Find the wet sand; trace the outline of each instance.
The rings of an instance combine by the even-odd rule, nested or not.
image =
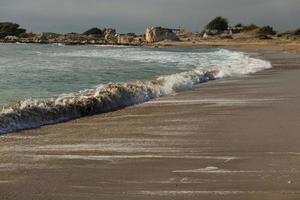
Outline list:
[[[49,200],[122,199],[181,199],[226,199],[230,200],[237,199],[261,200],[266,199],[278,200],[287,199],[300,199],[300,78],[300,55],[272,50],[249,50],[250,54],[272,61],[274,68],[266,71],[240,78],[233,78],[214,81],[200,85],[192,91],[187,91],[114,112],[80,119],[69,122],[11,134],[0,137],[0,200],[18,199],[22,200],[37,199]]]

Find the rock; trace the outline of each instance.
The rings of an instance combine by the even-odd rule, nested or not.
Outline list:
[[[123,45],[140,45],[144,42],[144,38],[142,37],[136,37],[125,35],[118,35],[118,38],[117,43]]]
[[[108,29],[104,29],[104,36],[106,40],[116,41],[117,39],[117,37],[116,30],[111,28],[106,28]]]
[[[145,36],[146,38],[146,42],[153,43],[153,42],[157,42],[165,40],[179,40],[178,36],[170,29],[159,27],[148,27],[146,30]]]
[[[130,44],[134,42],[134,37],[133,36],[123,35],[119,35],[118,38],[118,44]]]
[[[203,37],[204,39],[208,39],[209,37],[209,35],[205,32],[203,35]]]
[[[44,32],[40,34],[39,33],[39,37],[42,39],[46,39],[49,40],[50,39],[54,39],[60,36],[60,34],[49,32]]]
[[[10,42],[15,42],[19,41],[19,37],[15,36],[6,36],[5,39],[5,41]]]
[[[145,38],[140,36],[139,37],[135,37],[134,40],[135,44],[137,45],[141,45],[145,42]]]

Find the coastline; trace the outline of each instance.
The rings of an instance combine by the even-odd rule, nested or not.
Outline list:
[[[170,199],[175,197],[189,199],[217,199],[291,199],[299,198],[300,174],[296,167],[300,165],[299,152],[299,136],[297,135],[299,114],[297,110],[299,97],[298,79],[300,72],[300,55],[269,49],[260,50],[250,49],[247,53],[270,60],[275,68],[241,78],[230,78],[202,84],[196,89],[157,99],[148,103],[126,108],[118,111],[80,119],[65,123],[40,128],[0,137],[0,158],[1,162],[0,175],[0,197],[4,199],[27,199],[36,198],[67,199],[88,199],[95,198],[118,199]],[[233,48],[237,46],[226,46]]]
[[[152,44],[149,44],[149,46],[156,47],[176,47],[199,48],[205,48],[210,47],[215,48],[219,47],[222,48],[235,49],[233,48],[238,49],[242,51],[254,50],[267,49],[272,49],[278,51],[287,51],[295,53],[300,53],[300,44],[299,40],[281,40],[277,39],[267,40],[259,40],[255,39],[247,40],[232,39],[228,40],[216,39],[207,39],[209,40],[193,41],[178,41],[180,42],[172,41],[164,41]]]
[[[159,71],[168,68],[168,64],[162,64],[156,63],[152,71],[161,76],[152,76],[137,78],[131,81],[129,80],[124,83],[115,82],[115,78],[110,79],[111,83],[94,87],[88,86],[78,92],[64,95],[62,90],[62,95],[55,96],[55,94],[49,98],[35,98],[22,100],[3,107],[0,116],[0,134],[5,134],[22,130],[36,128],[42,126],[64,122],[84,117],[113,111],[137,104],[143,103],[156,98],[170,95],[176,92],[192,89],[198,84],[217,79],[228,77],[250,74],[267,69],[272,67],[270,63],[261,59],[251,58],[243,53],[217,48],[212,50],[206,49],[199,50],[186,49],[185,47],[184,51],[192,53],[187,56],[186,54],[177,54],[176,58],[172,56],[173,62],[169,66],[170,72],[160,74]],[[126,48],[126,51],[133,52],[137,57],[142,56],[139,71],[144,71],[142,63],[147,56],[155,62],[160,56],[159,63],[162,60],[170,60],[170,55],[166,54],[162,56],[164,51],[146,48]],[[202,56],[204,55],[203,62],[198,63],[198,67],[188,69],[176,70],[180,63],[193,63]],[[121,51],[125,59],[121,62],[114,63],[123,67],[127,60],[133,59],[128,52],[128,57],[123,53],[118,45],[116,52]],[[50,85],[54,85],[59,88],[64,86],[51,81],[50,84],[36,87],[36,85],[31,86],[36,89],[43,88],[47,90]],[[216,62],[214,55],[220,55],[224,59]],[[212,52],[213,55],[197,53],[199,51]],[[27,93],[29,97],[33,97],[33,90]],[[120,59],[112,54],[111,60]],[[60,47],[56,51],[60,52],[66,49]],[[76,87],[80,89],[81,85],[73,82]],[[101,47],[99,51],[106,51],[106,48]],[[82,73],[90,71],[83,68]],[[76,58],[82,53],[75,53]],[[56,64],[56,59],[49,66]],[[128,69],[125,75],[132,72]],[[101,73],[111,73],[105,70]],[[210,57],[213,64],[209,64]],[[64,78],[57,74],[56,77]],[[94,52],[90,52],[90,55],[94,55]],[[107,58],[110,59],[110,55],[106,55]],[[177,52],[182,50],[174,49]],[[99,74],[102,70],[97,70]],[[93,77],[97,79],[99,75]],[[62,52],[57,54],[64,55]],[[91,47],[97,49],[99,47]],[[73,53],[65,55],[73,55]],[[78,59],[77,62],[82,62]],[[92,65],[99,65],[95,63]],[[93,76],[92,73],[89,77]]]
[[[192,41],[165,41],[153,43],[136,44],[128,43],[111,43],[107,42],[93,43],[61,43],[64,45],[74,46],[78,45],[82,46],[83,45],[105,45],[109,46],[112,45],[121,46],[144,47],[158,48],[165,47],[178,47],[183,48],[181,47],[190,48],[224,48],[231,49],[235,48],[244,51],[251,49],[271,49],[283,51],[287,51],[296,53],[300,53],[300,44],[299,40],[293,41],[288,40],[286,41],[277,40],[273,41],[274,40],[268,41],[263,41],[255,40],[251,42],[245,41],[245,42],[234,40],[231,41],[218,39],[213,39],[211,40],[204,40],[196,42]],[[0,44],[46,44],[44,45],[51,44],[61,44],[56,42],[50,43],[39,43],[33,42],[27,43],[5,42],[0,42]]]

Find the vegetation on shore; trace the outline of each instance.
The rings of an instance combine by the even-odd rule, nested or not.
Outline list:
[[[96,27],[95,27],[93,28],[92,28],[83,33],[83,35],[102,35],[103,33],[104,32],[100,29]]]
[[[233,26],[231,26],[227,18],[220,16],[213,18],[205,27],[205,30],[201,32],[188,32],[182,28],[174,29],[159,27],[152,27],[152,30],[148,27],[144,35],[138,35],[133,32],[130,32],[126,34],[119,34],[114,28],[107,28],[101,29],[97,27],[94,27],[82,33],[75,33],[61,34],[48,32],[44,33],[28,33],[25,29],[21,28],[19,24],[8,22],[0,22],[0,42],[14,43],[18,42],[23,43],[39,43],[43,44],[54,43],[61,43],[70,45],[87,44],[113,44],[136,45],[142,45],[146,43],[153,43],[165,40],[194,41],[209,40],[217,39],[226,40],[260,40],[272,39],[289,40],[291,41],[300,39],[300,29],[282,33],[278,33],[273,27],[268,25],[266,26],[260,27],[254,24],[246,25],[239,23]]]
[[[24,33],[26,32],[26,30],[22,28],[18,28],[21,26],[19,24],[8,22],[4,22],[0,23],[0,38],[3,38],[7,36],[19,36]]]
[[[211,31],[215,30],[218,31],[224,31],[228,29],[229,25],[228,26],[228,21],[227,19],[220,16],[218,16],[206,25],[206,28]]]
[[[258,30],[258,34],[273,35],[275,35],[277,32],[272,28],[274,27],[269,26],[265,26],[263,27]]]

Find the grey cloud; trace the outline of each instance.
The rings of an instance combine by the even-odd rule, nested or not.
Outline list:
[[[131,31],[142,32],[147,25],[159,25],[171,27],[184,26],[189,30],[194,31],[200,31],[210,19],[218,15],[226,16],[232,24],[239,23],[256,23],[260,25],[269,24],[280,30],[284,30],[300,28],[300,1],[298,0],[196,0],[25,0],[0,0],[0,21],[14,21],[21,24],[26,28],[33,31],[55,31],[60,32],[83,31],[92,26],[97,26],[101,27],[110,26],[116,27],[120,32],[127,32]]]

